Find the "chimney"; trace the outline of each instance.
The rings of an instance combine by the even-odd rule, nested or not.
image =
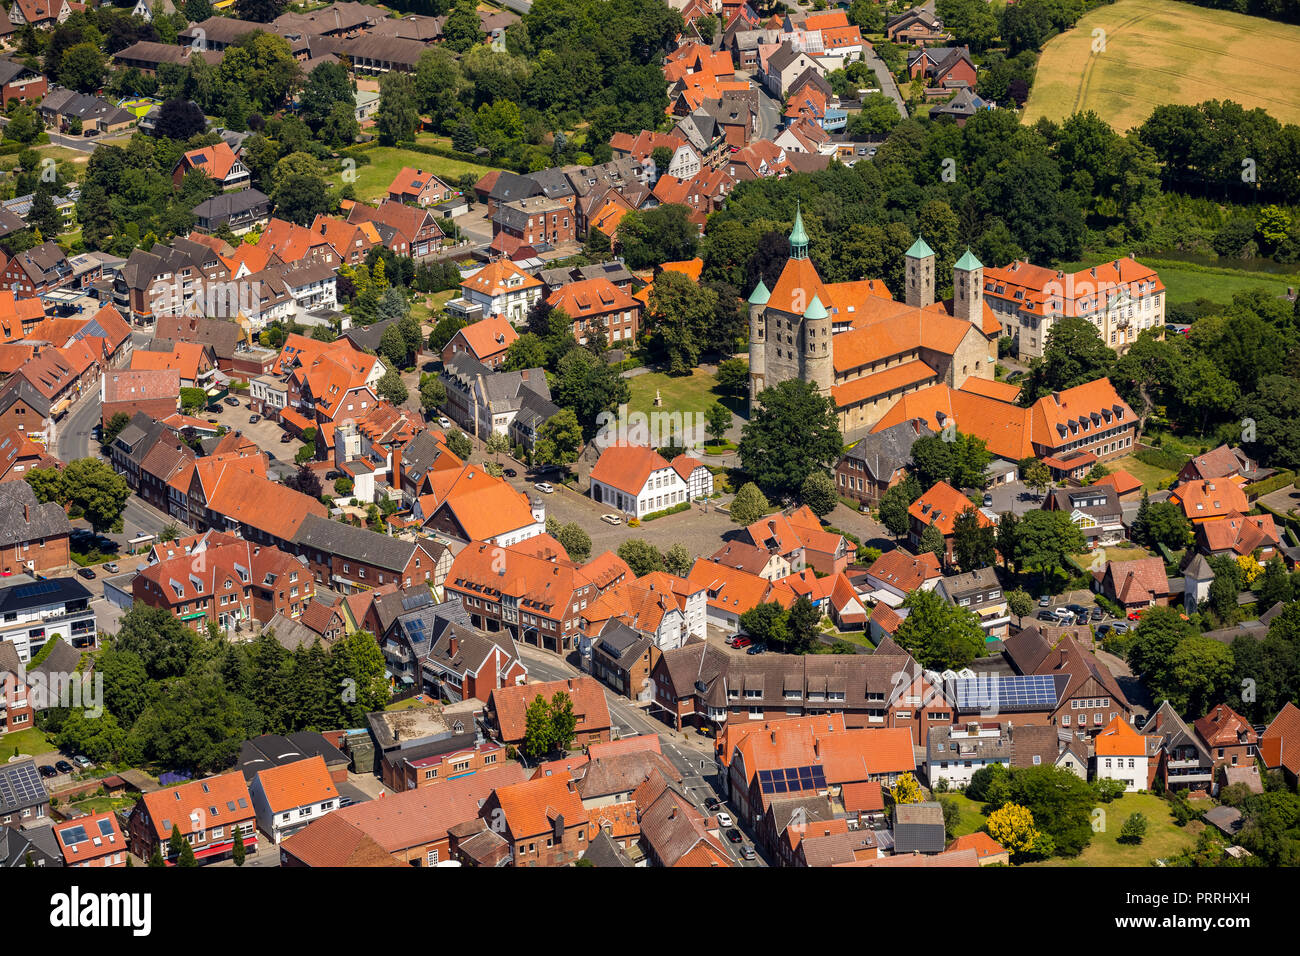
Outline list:
[[[449,642],[449,655],[454,657],[458,649],[459,641],[457,637],[453,634]]]
[[[25,523],[30,523],[30,506],[25,502],[23,506],[23,514]]]

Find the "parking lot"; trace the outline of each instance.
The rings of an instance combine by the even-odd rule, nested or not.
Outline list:
[[[255,423],[250,423],[249,418],[253,413],[248,406],[248,397],[232,393],[230,397],[238,399],[238,406],[232,406],[223,400],[219,412],[203,411],[196,417],[217,423],[252,440],[273,458],[282,462],[292,462],[302,443],[296,437],[287,442],[280,441],[286,433],[280,422],[262,417]]]
[[[544,501],[547,517],[562,523],[575,522],[591,536],[593,555],[618,548],[623,542],[632,538],[643,538],[664,552],[679,542],[695,557],[707,557],[722,547],[722,534],[738,530],[728,514],[717,509],[713,501],[692,505],[690,510],[667,516],[630,528],[625,524],[611,525],[601,520],[601,515],[610,512],[610,506],[593,501],[572,488],[554,482],[554,493],[545,494],[536,490],[533,481],[523,473],[521,466],[507,459],[507,465],[520,473],[516,478],[505,479],[515,488]]]

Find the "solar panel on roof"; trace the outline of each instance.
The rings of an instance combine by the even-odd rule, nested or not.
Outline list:
[[[84,826],[78,825],[64,830],[61,835],[64,843],[69,844],[77,844],[82,842],[86,842],[88,838]]]
[[[109,837],[113,832],[112,822],[107,819],[102,819],[98,821],[98,827],[102,836]]]
[[[41,581],[33,583],[19,586],[14,592],[16,597],[23,598],[55,592],[60,589],[60,585],[52,581]]]

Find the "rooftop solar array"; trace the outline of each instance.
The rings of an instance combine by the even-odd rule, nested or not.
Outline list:
[[[56,592],[60,590],[61,586],[57,583],[53,581],[40,581],[19,586],[14,592],[16,597],[23,598]]]
[[[957,679],[953,684],[958,710],[993,710],[1005,712],[1047,709],[1054,708],[1059,701],[1053,674],[1008,676],[990,675],[980,677]]]
[[[762,770],[758,772],[761,792],[765,794],[792,794],[823,789],[827,786],[823,767],[818,764],[800,767],[771,770]]]
[[[62,831],[61,835],[64,843],[70,845],[79,844],[88,840],[87,833],[83,825],[78,825]]]
[[[27,763],[0,769],[0,808],[13,809],[36,805],[48,799],[46,792],[34,763]]]

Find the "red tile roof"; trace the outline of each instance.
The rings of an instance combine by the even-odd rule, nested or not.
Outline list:
[[[1288,701],[1259,738],[1259,753],[1268,769],[1285,768],[1294,776],[1300,775],[1300,708]]]
[[[991,527],[995,524],[989,519],[962,493],[945,482],[940,481],[927,491],[909,507],[909,515],[923,525],[935,526],[946,537],[953,533],[955,517],[968,509],[975,510],[980,527]]]
[[[260,771],[257,776],[272,813],[280,813],[338,797],[338,793],[323,759],[319,754],[314,756]]]
[[[581,676],[562,680],[529,684],[493,689],[488,706],[493,710],[502,741],[515,742],[523,739],[525,734],[525,713],[528,705],[540,694],[549,702],[556,693],[565,693],[572,700],[575,714],[578,719],[576,731],[579,735],[610,729],[611,721],[603,686],[591,676]]]
[[[628,444],[609,445],[601,452],[596,464],[591,470],[590,478],[622,491],[635,497],[642,491],[653,472],[670,468],[670,463],[650,447]]]
[[[141,799],[148,811],[156,839],[164,841],[169,838],[174,825],[184,835],[214,826],[221,826],[231,821],[245,821],[256,817],[242,772],[235,771],[217,776],[196,780],[144,794]]]

